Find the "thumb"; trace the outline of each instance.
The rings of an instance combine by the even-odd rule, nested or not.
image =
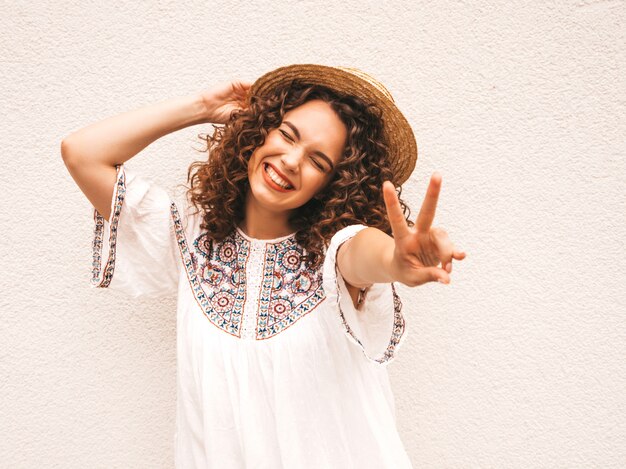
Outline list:
[[[450,275],[445,269],[437,267],[425,267],[419,269],[415,277],[416,277],[417,285],[421,285],[428,282],[433,282],[438,281],[445,284],[450,284]]]

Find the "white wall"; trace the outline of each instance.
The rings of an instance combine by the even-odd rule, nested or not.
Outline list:
[[[63,165],[59,148],[62,137],[91,122],[169,97],[190,93],[232,77],[252,79],[273,68],[292,63],[318,63],[359,67],[386,84],[414,128],[420,152],[416,171],[403,190],[416,216],[432,171],[442,172],[443,185],[435,224],[446,229],[455,243],[469,254],[466,260],[454,264],[451,284],[401,288],[409,332],[398,359],[389,367],[398,410],[399,427],[415,468],[626,468],[625,277],[625,132],[624,1],[437,2],[316,1],[144,2],[3,2],[0,17],[2,120],[2,202],[0,387],[0,451],[3,468],[172,467],[176,367],[174,302],[136,302],[90,287],[92,208]],[[164,137],[129,163],[165,187],[184,181],[188,164],[199,156],[196,134],[210,128],[198,125]]]

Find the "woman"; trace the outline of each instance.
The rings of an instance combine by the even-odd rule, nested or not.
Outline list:
[[[434,174],[416,224],[403,215],[407,208],[394,190],[409,177],[418,156],[413,133],[385,87],[357,69],[301,64],[278,68],[254,82],[236,81],[211,88],[197,96],[174,99],[108,119],[76,132],[66,139],[61,147],[66,167],[94,206],[93,286],[113,289],[135,297],[177,294],[178,385],[175,465],[180,468],[402,468],[412,467],[396,428],[394,403],[386,370],[406,335],[404,316],[394,281],[413,287],[435,279],[449,284],[452,259],[461,260],[466,254],[454,248],[445,231],[431,226],[442,179]],[[177,200],[160,187],[127,168],[125,162],[159,137],[184,127],[207,122],[225,125],[206,138],[208,158],[190,165],[188,178],[191,184],[184,200]]]

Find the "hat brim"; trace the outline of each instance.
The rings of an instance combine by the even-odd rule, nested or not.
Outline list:
[[[410,176],[414,169],[418,156],[416,140],[412,129],[405,117],[395,104],[393,98],[389,92],[381,83],[371,81],[373,78],[357,69],[344,67],[336,67],[314,64],[296,64],[278,68],[263,75],[254,82],[251,88],[251,95],[264,96],[276,87],[295,80],[308,83],[321,85],[346,94],[354,95],[368,102],[376,104],[382,111],[382,119],[384,131],[389,143],[389,150],[388,159],[394,175],[393,183],[398,186],[405,182]]]

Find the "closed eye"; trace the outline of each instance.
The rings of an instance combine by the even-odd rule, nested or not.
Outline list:
[[[320,169],[323,171],[324,169],[323,165],[320,164],[317,160],[313,159],[314,164]]]
[[[283,136],[287,139],[292,142],[294,142],[294,141],[289,134],[281,129],[279,129],[279,130]],[[324,171],[324,166],[317,161],[316,159],[312,158],[313,161],[316,167],[317,167],[321,170]]]
[[[289,134],[282,130],[279,131],[288,139],[288,140],[293,142],[294,141],[289,135]]]

